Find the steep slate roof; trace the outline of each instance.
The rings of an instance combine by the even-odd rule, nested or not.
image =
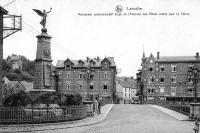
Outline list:
[[[126,81],[125,82],[125,78],[121,77],[117,77],[116,79],[119,84],[123,87],[125,88],[129,88],[136,89],[136,85],[134,81],[135,80],[133,80],[129,78],[128,77]]]
[[[86,67],[90,65],[90,60],[93,60],[95,63],[94,67],[101,67],[101,62],[104,60],[100,59],[99,60],[98,62],[96,59],[89,59],[88,63],[87,60],[82,60],[84,64],[83,63],[84,67]],[[63,68],[64,66],[64,64],[65,60],[58,60],[56,66],[58,68]],[[110,62],[111,63],[110,66],[112,67],[116,66],[114,61],[114,57],[106,57]],[[72,67],[79,67],[79,61],[81,60],[71,60],[71,62],[75,65]]]
[[[158,59],[156,59],[156,62],[200,62],[200,57],[192,56],[162,56]]]
[[[0,6],[0,12],[4,13],[2,14],[7,14],[8,12],[8,11],[4,9],[4,8]]]

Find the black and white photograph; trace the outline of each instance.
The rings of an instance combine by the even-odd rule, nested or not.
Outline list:
[[[20,133],[24,132],[43,133],[199,133],[200,119],[200,0],[0,0],[0,133]]]

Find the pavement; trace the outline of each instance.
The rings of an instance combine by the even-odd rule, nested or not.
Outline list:
[[[40,131],[52,130],[63,129],[72,128],[86,126],[93,125],[99,123],[104,120],[107,115],[111,109],[114,105],[115,104],[106,104],[108,105],[104,105],[101,109],[101,114],[95,114],[94,116],[85,118],[85,119],[75,121],[65,122],[56,123],[38,124],[28,124],[10,125],[0,125],[0,133],[4,133],[9,132],[9,133],[14,132],[30,132],[35,131],[33,132]]]
[[[129,104],[116,104],[111,110],[103,121],[97,124],[92,125],[88,126],[84,126],[79,128],[72,128],[56,130],[53,132],[49,131],[43,132],[41,133],[191,133],[195,132],[193,130],[194,122],[190,121],[186,121],[178,120],[173,117],[169,116],[169,112],[164,113],[166,112],[161,111],[156,108],[147,105]]]
[[[155,105],[147,105],[149,106],[157,109],[167,114],[176,119],[181,121],[185,121],[190,120],[188,116],[185,115],[175,111],[169,109],[161,106]]]

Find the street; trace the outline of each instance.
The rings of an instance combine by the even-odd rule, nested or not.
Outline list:
[[[142,105],[120,104],[113,106],[113,107],[105,119],[101,122],[100,123],[88,126],[79,127],[73,128],[66,128],[51,130],[46,130],[46,132],[56,132],[61,133],[59,132],[78,133],[191,133],[193,132],[192,127],[193,129],[193,122],[187,121],[180,121],[175,119],[167,114],[164,113],[156,109],[146,105]]]

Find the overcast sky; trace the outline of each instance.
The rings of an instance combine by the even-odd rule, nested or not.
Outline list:
[[[158,50],[161,56],[175,56],[186,55],[193,56],[195,53],[200,51],[200,0],[17,0],[4,8],[9,11],[10,14],[22,14],[23,24],[22,32],[18,32],[4,40],[4,58],[13,53],[19,55],[25,55],[29,60],[34,60],[36,56],[36,52],[37,40],[36,35],[40,34],[41,25],[39,23],[42,19],[31,9],[48,10],[52,7],[52,11],[47,18],[47,24],[48,34],[53,37],[51,43],[53,64],[56,64],[57,60],[69,58],[72,59],[84,59],[88,56],[93,58],[99,56],[100,58],[109,57],[114,57],[118,69],[122,69],[118,76],[134,76],[140,66],[143,52],[143,45],[146,56],[153,52],[154,56]],[[116,15],[115,7],[120,4],[123,9],[121,16]],[[114,13],[110,16],[94,16],[94,14],[97,13]],[[13,1],[11,0],[0,0],[0,5],[3,6]],[[79,14],[92,13],[93,16],[83,16],[77,15]],[[137,8],[138,6],[142,10],[128,10],[131,8]],[[128,15],[128,13],[141,13],[141,15]],[[165,16],[159,15],[161,13],[168,13]],[[151,15],[150,12],[158,14],[156,15]],[[147,15],[143,15],[143,13],[147,13]],[[168,14],[172,12],[172,16]],[[181,13],[187,13],[184,15]]]

